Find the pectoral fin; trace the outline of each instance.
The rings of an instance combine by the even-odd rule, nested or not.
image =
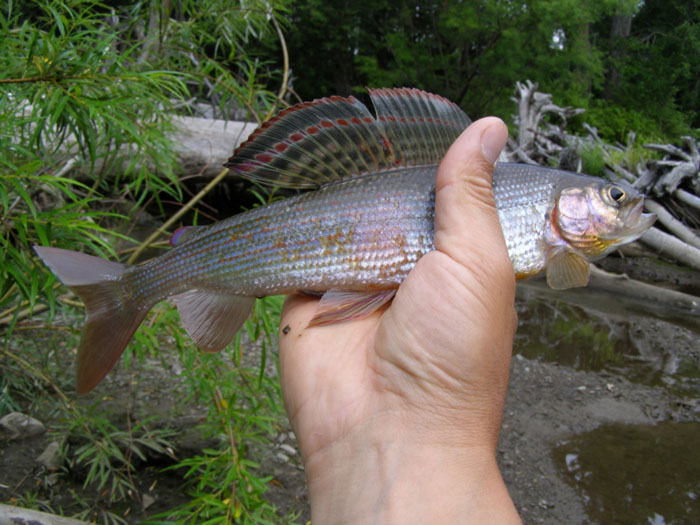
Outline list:
[[[256,298],[197,289],[173,297],[178,309],[183,325],[190,336],[201,349],[207,352],[216,352],[221,350],[232,341],[236,333],[248,317],[253,307]]]
[[[386,290],[378,292],[363,292],[335,291],[331,290],[323,295],[315,315],[308,326],[319,326],[348,320],[361,319],[367,317],[393,298],[397,290]]]
[[[546,275],[546,279],[549,286],[554,289],[560,290],[569,288],[586,286],[588,283],[590,271],[589,263],[584,259],[578,255],[567,251],[562,251],[551,258],[547,266]]]

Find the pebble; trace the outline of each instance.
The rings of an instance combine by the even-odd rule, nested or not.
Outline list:
[[[142,508],[144,511],[150,507],[156,501],[154,497],[153,497],[148,494],[143,494],[142,497]]]
[[[46,430],[42,422],[29,416],[19,412],[13,412],[3,416],[0,420],[0,431],[9,435],[10,438],[27,438],[43,434]]]
[[[283,444],[278,447],[281,449],[285,452],[291,455],[296,455],[297,453],[296,449],[293,447],[287,444]]]
[[[41,454],[35,461],[49,470],[57,470],[62,465],[62,459],[59,448],[59,443],[56,441],[51,441]]]

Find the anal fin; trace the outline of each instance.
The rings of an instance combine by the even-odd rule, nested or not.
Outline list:
[[[549,286],[554,289],[561,290],[576,287],[582,287],[588,284],[590,272],[590,267],[588,262],[580,256],[571,252],[563,251],[552,257],[548,263],[546,271],[546,279]]]
[[[204,289],[196,289],[173,297],[178,309],[183,324],[187,332],[196,344],[203,350],[207,352],[216,352],[221,350],[229,344],[250,314],[255,301],[254,297],[235,295]]]
[[[369,316],[393,298],[397,290],[388,290],[368,292],[359,292],[331,290],[325,293],[319,303],[318,308],[309,326],[319,326],[349,320],[361,319]]]

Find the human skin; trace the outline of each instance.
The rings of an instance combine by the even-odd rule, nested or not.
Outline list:
[[[453,144],[442,161],[436,178],[434,251],[421,258],[400,287],[391,305],[364,319],[325,326],[309,327],[319,299],[298,294],[287,297],[281,319],[280,368],[285,406],[305,464],[313,523],[520,523],[496,463],[495,454],[507,385],[513,339],[517,321],[514,306],[515,279],[496,211],[491,182],[494,162],[507,139],[507,129],[500,119],[486,118],[472,124]]]

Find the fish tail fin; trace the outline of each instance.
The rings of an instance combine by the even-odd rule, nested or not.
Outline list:
[[[35,246],[35,251],[43,261],[63,283],[77,293],[86,305],[86,323],[81,338],[78,351],[77,382],[77,391],[82,394],[89,392],[104,378],[120,357],[134,333],[150,309],[150,305],[138,305],[130,296],[122,278],[127,266],[77,252],[55,248]]]

